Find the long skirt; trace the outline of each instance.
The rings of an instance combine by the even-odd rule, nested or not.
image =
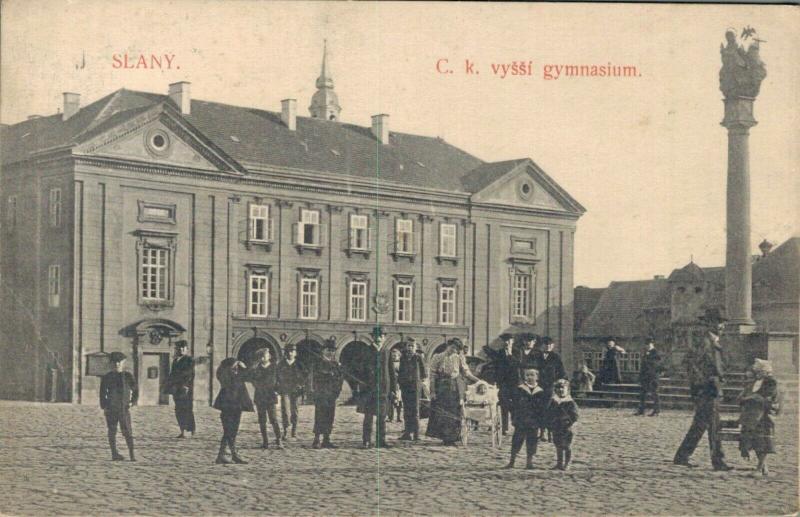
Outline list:
[[[440,439],[446,442],[455,442],[461,439],[461,425],[463,413],[462,400],[458,379],[446,378],[437,378],[435,382],[435,398],[431,403],[431,408],[426,436]]]

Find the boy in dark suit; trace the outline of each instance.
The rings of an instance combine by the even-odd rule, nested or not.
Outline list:
[[[322,349],[323,359],[314,366],[313,373],[313,395],[315,407],[314,422],[314,440],[311,447],[315,449],[324,448],[337,448],[330,440],[330,435],[332,431],[335,415],[336,401],[341,391],[343,382],[343,374],[341,366],[335,359],[336,346],[334,342],[329,340],[325,344]],[[320,443],[320,436],[324,437]]]
[[[102,377],[100,388],[100,407],[104,410],[108,433],[108,439],[112,454],[112,460],[117,461],[125,460],[123,456],[118,452],[116,444],[116,435],[118,425],[124,437],[129,451],[130,461],[135,461],[134,448],[130,415],[130,407],[136,404],[138,397],[138,390],[136,382],[132,374],[127,371],[123,371],[123,367],[126,356],[120,352],[113,352],[108,356],[113,369]]]
[[[542,349],[538,356],[539,384],[545,392],[549,400],[552,397],[554,384],[557,380],[566,379],[566,372],[561,357],[554,351],[555,347],[555,343],[553,339],[548,336],[542,337]],[[541,428],[539,438],[550,442],[551,436],[549,429],[547,431],[547,438],[545,438],[545,429]]]
[[[506,468],[513,468],[517,454],[520,452],[523,442],[526,442],[526,469],[533,469],[533,457],[536,452],[538,440],[538,429],[544,426],[545,414],[548,402],[545,392],[538,384],[539,372],[532,368],[526,368],[523,373],[524,382],[519,385],[514,395],[515,409],[512,414],[514,429],[511,448],[511,458]]]
[[[255,351],[254,355],[258,363],[246,372],[245,378],[255,387],[254,399],[262,440],[261,449],[268,449],[267,419],[269,420],[276,437],[276,449],[282,449],[280,429],[278,424],[276,407],[277,403],[277,391],[278,383],[277,366],[270,363],[271,358],[267,348]]]
[[[195,421],[193,408],[194,359],[188,355],[188,343],[184,340],[175,342],[175,357],[173,361],[169,376],[165,384],[164,392],[173,396],[176,418],[181,432],[176,438],[184,438],[187,431],[194,435],[195,429]]]
[[[509,416],[513,411],[513,396],[516,389],[520,382],[520,376],[519,363],[514,354],[514,336],[509,333],[505,333],[500,336],[504,343],[504,348],[494,353],[494,358],[496,365],[496,374],[499,391],[498,395],[501,414],[502,432],[505,436],[508,432]]]
[[[548,428],[552,431],[553,442],[556,448],[557,456],[557,463],[554,469],[563,470],[568,469],[571,459],[571,445],[573,438],[572,426],[578,419],[578,406],[571,397],[569,391],[569,382],[565,379],[559,379],[554,384],[554,392],[549,402],[547,413]]]

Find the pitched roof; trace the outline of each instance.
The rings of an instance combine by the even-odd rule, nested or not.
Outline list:
[[[593,311],[600,299],[606,288],[591,288],[583,286],[577,286],[574,290],[574,329],[577,331],[582,325],[585,320]]]
[[[483,163],[462,177],[461,181],[464,189],[469,192],[477,192],[481,190],[515,168],[520,164],[528,160],[524,158],[520,159]]]
[[[594,337],[599,338],[604,336],[625,337],[634,337],[647,335],[647,329],[643,315],[643,308],[649,306],[653,300],[669,287],[667,280],[659,278],[650,280],[634,281],[613,281],[603,292],[595,308],[580,328],[578,335],[582,337]]]

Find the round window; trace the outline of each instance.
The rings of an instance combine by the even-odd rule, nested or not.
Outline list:
[[[153,129],[145,134],[145,142],[147,150],[152,154],[158,156],[164,156],[169,152],[170,144],[170,139],[167,133],[160,129]]]
[[[531,183],[526,180],[522,180],[518,185],[518,191],[519,195],[522,199],[527,200],[532,196],[533,192],[533,187]]]

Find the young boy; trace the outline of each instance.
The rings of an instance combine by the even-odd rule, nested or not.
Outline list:
[[[323,357],[313,369],[313,388],[315,409],[314,418],[314,440],[311,447],[315,449],[324,448],[337,448],[330,440],[330,435],[332,431],[335,415],[336,401],[341,391],[343,382],[343,375],[341,367],[335,359],[336,346],[333,341],[327,341],[322,350]],[[320,436],[324,437],[320,443]]]
[[[271,357],[267,349],[263,348],[256,351],[254,355],[258,362],[255,366],[246,372],[246,378],[255,388],[254,400],[262,439],[261,449],[268,449],[267,419],[269,421],[276,438],[276,449],[283,449],[280,430],[276,412],[278,383],[277,366],[271,363]]]
[[[546,393],[538,384],[539,371],[532,368],[525,368],[523,372],[523,382],[518,386],[514,395],[515,408],[512,414],[514,429],[512,440],[510,461],[506,467],[510,469],[514,467],[516,457],[521,448],[524,441],[526,444],[526,469],[533,469],[533,457],[536,452],[538,437],[538,429],[544,426],[546,409],[548,402]]]
[[[113,369],[102,377],[99,394],[100,400],[100,407],[104,410],[108,433],[108,439],[112,454],[112,461],[120,461],[125,459],[117,450],[116,441],[117,426],[119,426],[128,447],[130,461],[135,461],[134,448],[130,415],[130,407],[136,404],[138,397],[138,389],[133,375],[127,371],[122,371],[126,357],[122,352],[112,352],[108,358]]]
[[[571,445],[573,438],[572,426],[578,420],[578,407],[569,394],[569,381],[561,379],[554,382],[554,393],[549,402],[547,413],[548,426],[552,433],[557,455],[557,463],[552,469],[567,470],[571,460]]]

